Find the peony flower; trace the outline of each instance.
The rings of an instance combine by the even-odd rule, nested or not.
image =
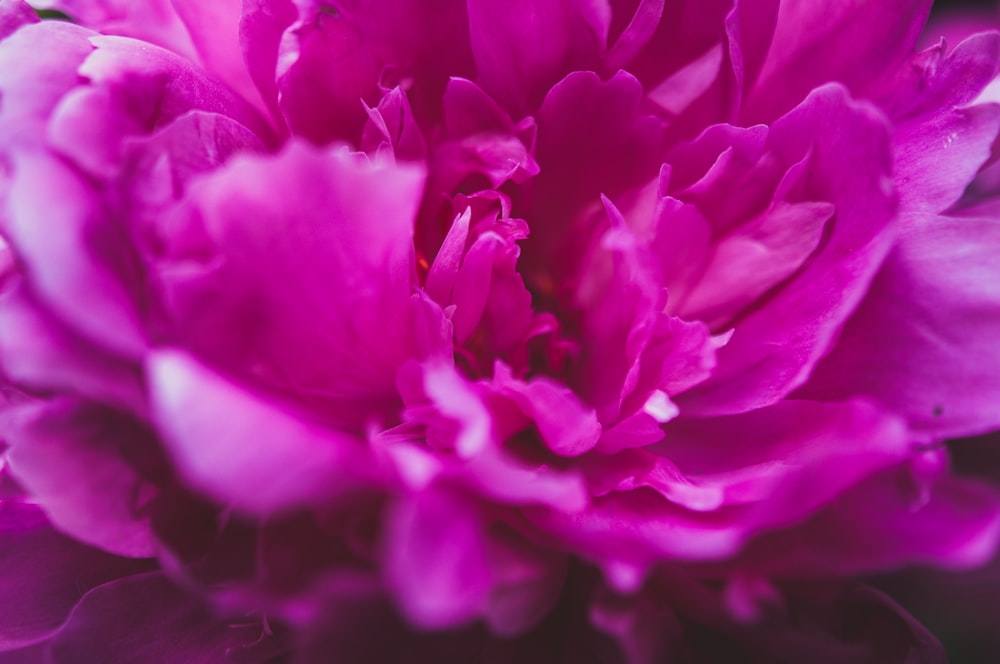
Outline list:
[[[1000,35],[989,32],[915,52],[931,3],[740,2],[399,0],[379,3],[290,0],[38,3],[72,20],[42,20],[21,0],[0,0],[0,230],[3,493],[0,516],[0,662],[326,662],[331,661],[942,662],[941,644],[890,598],[856,579],[913,565],[966,570],[989,562],[1000,540],[1000,497],[994,484],[950,471],[946,440],[1000,429],[1000,303],[998,191],[988,183],[1000,113],[985,90],[1000,68]]]

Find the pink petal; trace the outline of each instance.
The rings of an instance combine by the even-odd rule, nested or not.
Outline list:
[[[123,283],[133,280],[116,273],[118,267],[130,272],[131,249],[120,240],[90,185],[59,159],[41,152],[13,154],[14,173],[7,201],[7,217],[4,229],[24,262],[28,281],[39,298],[76,331],[98,344],[126,356],[137,357],[143,352],[146,342],[134,296]],[[97,256],[96,238],[106,240]],[[48,195],[54,189],[60,192],[59,196]]]
[[[139,367],[101,349],[72,331],[41,308],[25,292],[22,286],[0,296],[0,363],[6,376],[18,384],[36,389],[65,391],[121,407],[139,414],[144,410],[143,379]]]
[[[759,81],[746,105],[743,118],[751,122],[774,119],[804,100],[811,89],[828,82],[840,82],[859,94],[883,72],[890,70],[910,56],[927,18],[931,4],[929,0],[916,2],[897,0],[875,3],[844,0],[820,5],[804,0],[781,3],[772,48],[768,54]]]
[[[499,100],[517,117],[528,114],[535,108],[549,88],[571,71],[594,69],[606,45],[611,12],[606,0],[546,0],[532,2],[516,0],[498,4],[482,0],[469,0],[468,7],[471,40],[480,81],[486,91]]]
[[[84,593],[91,588],[116,578],[149,569],[149,562],[119,558],[80,544],[54,531],[38,507],[4,500],[0,507],[0,592],[6,601],[0,602],[0,652],[46,639],[56,631]]]
[[[125,453],[140,455],[143,449],[151,450],[156,440],[147,429],[126,416],[104,409],[67,399],[23,406],[10,413],[5,435],[11,446],[8,458],[15,477],[42,507],[57,528],[81,541],[118,555],[140,558],[154,556],[155,548],[148,516],[142,513],[146,503],[155,496],[156,489],[122,458]]]
[[[15,32],[20,27],[38,22],[38,17],[30,6],[22,0],[0,0],[0,40],[4,39]]]
[[[677,401],[683,412],[702,415],[741,412],[775,402],[805,381],[869,286],[892,241],[892,193],[888,191],[889,151],[887,128],[883,118],[868,107],[851,103],[842,87],[830,86],[816,90],[804,104],[771,127],[771,142],[778,154],[800,155],[805,140],[815,140],[808,178],[802,184],[805,200],[827,201],[836,206],[836,219],[823,247],[791,281],[736,324],[732,340],[718,352],[718,367],[710,378]],[[824,127],[838,127],[828,134]]]
[[[543,376],[526,381],[517,380],[512,376],[508,367],[498,363],[491,386],[497,393],[513,401],[524,414],[534,422],[542,439],[552,452],[562,456],[579,456],[593,448],[601,434],[601,426],[594,411],[582,404],[573,392],[563,385]]]
[[[272,514],[300,507],[320,504],[353,487],[367,460],[362,441],[340,431],[324,429],[224,379],[185,354],[174,351],[157,351],[150,356],[148,367],[152,416],[180,473],[189,484],[224,504],[251,513]]]
[[[191,0],[170,0],[173,6],[188,32],[200,59],[206,70],[222,80],[252,105],[263,108],[259,93],[250,77],[239,42],[239,27],[242,11],[242,0],[217,0],[210,3]]]
[[[155,662],[182,661],[191,664],[215,664],[254,646],[257,641],[269,639],[261,619],[250,617],[227,621],[212,616],[198,599],[175,587],[162,573],[157,572],[124,578],[93,589],[82,598],[52,642],[48,660],[54,664],[124,664],[131,661]],[[260,653],[258,661],[263,661],[267,655]]]
[[[491,587],[491,581],[486,538],[481,517],[469,503],[460,496],[441,491],[427,491],[400,503],[395,507],[387,525],[385,548],[386,573],[393,592],[407,618],[422,629],[437,629],[450,627],[469,621],[484,609]]]
[[[409,299],[415,276],[412,236],[414,219],[422,191],[423,175],[421,168],[365,164],[366,159],[341,150],[321,151],[295,142],[277,156],[237,159],[193,187],[186,202],[161,230],[168,248],[159,268],[171,312],[191,347],[240,373],[254,366],[254,379],[277,388],[340,423],[362,430],[373,421],[392,422],[399,412],[395,387],[396,371],[409,358],[419,356],[418,305]],[[331,210],[329,215],[315,215],[317,209]]]
[[[984,432],[1000,425],[1000,415],[996,407],[1000,393],[1000,380],[992,364],[999,359],[996,341],[1000,332],[997,252],[1000,248],[1000,226],[994,213],[984,210],[981,216],[972,210],[967,217],[934,216],[910,228],[891,255],[863,302],[845,329],[830,357],[821,362],[802,394],[828,399],[855,393],[869,395],[902,414],[920,430],[935,439]]]
[[[5,149],[11,144],[39,145],[45,137],[45,127],[51,112],[63,95],[79,83],[78,67],[94,48],[87,39],[94,33],[66,22],[46,21],[37,24],[26,25],[0,43],[0,90],[5,101],[0,108],[3,129],[0,135],[0,145]],[[36,44],[45,42],[48,46],[40,52]]]
[[[966,569],[982,565],[995,555],[1000,537],[1000,498],[994,488],[979,482],[950,477],[944,478],[934,486],[928,503],[914,506],[912,489],[903,469],[892,469],[874,477],[842,495],[834,504],[800,527],[764,536],[749,546],[739,567],[774,574],[799,576],[820,573],[856,574],[896,568],[908,564],[929,564],[950,569]]]

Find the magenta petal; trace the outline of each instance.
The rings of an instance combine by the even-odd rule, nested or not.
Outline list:
[[[95,48],[78,70],[91,84],[77,87],[60,102],[47,133],[51,144],[83,168],[99,176],[110,177],[116,173],[124,141],[129,135],[150,133],[165,126],[185,113],[195,110],[226,115],[249,129],[266,143],[273,142],[273,132],[257,111],[246,101],[182,57],[138,41],[119,37],[95,36],[90,39]]]
[[[177,16],[172,0],[36,0],[32,5],[39,9],[50,9],[64,12],[75,22],[90,29],[104,34],[125,36],[153,44],[172,51],[186,58],[197,60],[197,55],[184,25]]]
[[[897,568],[907,564],[929,564],[950,569],[970,569],[984,564],[995,555],[1000,537],[1000,497],[994,488],[980,482],[948,477],[933,485],[927,503],[916,503],[911,478],[904,469],[891,469],[874,477],[842,495],[835,503],[808,522],[796,528],[763,536],[748,547],[740,567],[765,573],[797,576],[824,573],[856,574]]]
[[[331,420],[363,430],[374,420],[390,425],[399,412],[395,387],[396,373],[405,361],[420,354],[410,293],[416,277],[412,233],[423,184],[423,171],[418,167],[367,163],[367,158],[338,149],[322,151],[294,142],[278,155],[237,160],[194,185],[186,203],[163,226],[167,252],[159,267],[170,312],[194,349],[241,374],[254,366],[254,378],[313,406]],[[328,215],[316,215],[318,209],[330,210]]]
[[[387,526],[386,543],[386,572],[391,587],[407,617],[416,625],[425,629],[444,628],[467,622],[480,613],[485,606],[491,585],[486,536],[480,515],[464,500],[447,492],[430,490],[404,501],[396,506]]]
[[[22,0],[0,0],[0,41],[12,34],[18,29],[23,26],[38,22],[38,17],[29,5]]]
[[[568,558],[560,552],[535,547],[509,531],[495,527],[491,534],[489,555],[493,587],[487,606],[485,618],[492,633],[502,637],[516,636],[534,627],[546,617],[559,599],[567,579]]]
[[[907,185],[900,190],[900,212],[904,225],[927,223],[926,217],[944,212],[957,203],[980,169],[991,157],[991,147],[1000,127],[1000,105],[982,104],[941,114],[923,121],[903,125],[896,133],[895,172]]]
[[[177,588],[161,573],[149,573],[118,580],[96,588],[84,596],[51,643],[49,661],[53,664],[129,664],[135,662],[154,664],[218,664],[268,636],[260,618],[247,617],[237,620],[223,621],[212,616],[198,599],[189,596]]]
[[[16,478],[42,507],[57,528],[88,544],[118,555],[140,558],[154,556],[155,548],[148,515],[141,511],[156,494],[156,489],[141,478],[135,469],[126,463],[123,454],[138,455],[143,447],[151,449],[156,441],[147,429],[127,417],[108,410],[67,399],[27,405],[6,414],[10,419],[4,433],[12,448],[8,454],[9,463]]]
[[[139,367],[99,348],[73,332],[30,299],[22,286],[0,296],[0,362],[7,377],[20,385],[43,390],[58,389],[128,409],[139,414],[144,410],[143,379]]]
[[[153,418],[179,471],[190,484],[223,503],[248,512],[271,514],[297,507],[319,504],[353,486],[352,472],[364,470],[364,448],[361,440],[336,430],[326,430],[298,417],[222,378],[189,356],[173,351],[159,351],[152,354],[148,366]]]
[[[946,115],[972,104],[996,76],[1000,67],[1000,36],[995,32],[981,32],[951,45],[954,50],[948,51],[949,45],[942,42],[912,56],[906,64],[893,71],[884,84],[872,91],[872,96],[891,117],[902,125],[911,124],[936,115]]]
[[[132,296],[117,275],[95,255],[94,238],[112,233],[97,197],[87,182],[54,156],[37,153],[17,153],[14,162],[14,178],[7,201],[6,232],[25,263],[28,280],[35,293],[63,319],[83,335],[112,350],[133,357],[140,355],[146,345],[145,338]],[[121,246],[120,237],[118,242],[106,244],[102,249],[110,249],[122,263],[127,264],[129,248]],[[48,195],[54,189],[60,192],[59,196]]]
[[[516,116],[528,115],[540,101],[546,90],[571,71],[594,69],[606,45],[610,19],[610,8],[605,0],[545,0],[537,1],[513,0],[499,4],[483,0],[469,0],[468,5],[471,38],[480,80],[485,90],[503,103]]]
[[[844,88],[829,85],[812,93],[807,101],[771,127],[771,140],[779,154],[800,155],[805,140],[815,141],[802,196],[807,200],[828,201],[837,207],[833,226],[821,249],[791,281],[736,324],[732,340],[718,352],[718,368],[707,381],[679,399],[682,412],[701,415],[742,412],[775,402],[803,383],[864,294],[891,245],[894,235],[892,226],[893,196],[888,189],[890,162],[889,137],[884,118],[869,107],[851,102]],[[828,133],[826,127],[838,128]]]
[[[861,93],[884,72],[903,62],[911,54],[929,13],[931,1],[892,0],[876,3],[861,3],[845,0],[821,5],[805,1],[781,2],[771,50],[765,62],[759,82],[747,103],[744,115],[751,122],[774,119],[802,101],[813,88],[829,82],[841,82],[857,93]]]
[[[834,205],[821,202],[804,202],[799,204],[778,203],[757,219],[750,222],[718,241],[697,286],[683,302],[678,314],[688,319],[702,320],[710,327],[718,327],[763,295],[766,291],[789,277],[800,267],[819,244],[825,224],[834,215]]]
[[[0,132],[0,147],[6,149],[9,143],[39,144],[45,136],[45,125],[52,110],[64,94],[79,83],[78,67],[93,49],[88,39],[93,33],[78,26],[63,22],[47,21],[33,25],[27,25],[0,43],[0,89],[4,102],[0,109],[3,128]],[[40,52],[37,45],[42,42],[48,45]]]
[[[846,328],[830,357],[821,362],[803,394],[829,399],[854,394],[868,394],[905,416],[919,429],[934,438],[981,433],[1000,425],[1000,377],[993,367],[1000,357],[996,340],[1000,334],[1000,297],[997,253],[1000,249],[1000,225],[994,212],[985,208],[981,214],[971,209],[968,216],[935,216],[907,231],[899,246],[890,256],[863,303]]]
[[[357,141],[364,121],[364,101],[376,96],[381,67],[369,29],[365,22],[366,12],[345,10],[313,0],[296,0],[300,19],[285,33],[278,68],[278,79],[280,105],[292,131],[317,143],[325,143],[335,139]]]
[[[497,393],[513,401],[524,414],[534,422],[542,439],[554,453],[564,456],[577,456],[590,450],[596,444],[602,430],[595,411],[581,403],[574,393],[565,386],[544,377],[539,377],[526,381],[517,380],[511,374],[509,368],[502,364],[497,364],[492,385]]]
[[[149,563],[118,558],[80,544],[54,531],[37,507],[5,500],[0,506],[0,595],[5,599],[0,604],[0,651],[16,648],[47,638],[63,623],[70,611],[88,589],[124,575],[148,569]]]
[[[427,149],[425,140],[415,119],[405,92],[397,87],[386,92],[375,109],[368,109],[368,120],[362,133],[361,146],[364,151],[373,155],[385,150],[395,158],[408,161],[422,161],[426,159]]]
[[[686,480],[698,486],[714,488],[724,496],[722,504],[752,504],[755,510],[742,517],[743,526],[756,530],[775,527],[802,519],[828,504],[844,491],[874,473],[908,459],[913,452],[913,445],[901,420],[884,413],[873,404],[860,401],[833,404],[786,400],[771,407],[736,416],[705,419],[679,418],[665,427],[664,440],[654,449],[678,468]]]
[[[249,75],[240,46],[238,29],[242,11],[242,0],[216,0],[210,3],[193,0],[170,0],[173,6],[188,32],[205,69],[224,81],[228,86],[240,93],[242,97],[255,106],[261,106],[259,93]]]
[[[161,212],[172,205],[185,194],[189,185],[197,176],[216,170],[237,153],[262,151],[264,146],[260,139],[242,124],[224,115],[190,110],[150,136],[129,137],[124,146],[120,180],[124,200],[122,204],[131,217],[130,225],[138,237],[148,231],[153,222],[147,218]]]
[[[663,17],[666,1],[662,0],[639,0],[633,15],[620,34],[614,38],[613,43],[609,45],[604,64],[605,69],[612,71],[626,68],[630,61],[634,59],[654,34]],[[612,1],[612,18],[617,22],[621,19],[616,15],[625,8]]]
[[[279,105],[279,90],[276,78],[280,44],[285,30],[296,20],[297,12],[292,0],[244,0],[239,25],[239,43],[248,72],[273,120],[279,128],[278,134],[284,136],[287,132],[286,122]]]

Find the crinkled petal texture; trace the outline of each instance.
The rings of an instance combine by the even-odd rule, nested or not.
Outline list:
[[[959,570],[987,563],[1000,543],[1000,490],[951,470],[945,440],[1000,428],[999,190],[994,175],[1000,114],[989,87],[1000,69],[1000,37],[990,33],[912,53],[931,3],[781,0],[434,0],[56,1],[37,4],[64,12],[72,21],[43,21],[21,0],[0,0],[0,591],[0,662],[328,662],[332,652],[345,661],[660,662],[804,661],[903,664],[944,661],[940,644],[886,596],[846,580],[915,563]]]

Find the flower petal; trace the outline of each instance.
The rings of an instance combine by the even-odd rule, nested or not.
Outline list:
[[[122,664],[139,661],[160,664],[182,661],[191,664],[215,664],[269,637],[260,619],[243,619],[239,621],[223,621],[211,616],[198,599],[188,596],[178,589],[160,572],[121,579],[96,588],[84,596],[50,645],[49,660],[54,664]],[[265,661],[265,655],[250,661]]]
[[[807,178],[800,184],[804,200],[828,201],[837,207],[832,229],[819,251],[790,282],[735,324],[733,338],[718,352],[718,367],[707,381],[677,399],[682,412],[701,415],[742,412],[775,402],[803,383],[861,299],[893,242],[893,195],[889,189],[890,155],[888,130],[884,118],[873,109],[850,101],[844,88],[829,85],[812,93],[807,101],[771,128],[772,143],[779,153],[800,155],[805,141],[814,141]],[[837,127],[829,133],[825,127]]]
[[[235,160],[193,186],[187,201],[161,228],[167,251],[158,268],[171,316],[192,348],[240,375],[251,377],[300,401],[335,423],[363,430],[374,420],[390,426],[398,415],[399,402],[395,390],[396,373],[405,361],[420,354],[416,319],[419,306],[409,301],[416,274],[412,239],[414,219],[423,185],[423,170],[412,166],[371,165],[365,158],[340,150],[322,151],[294,142],[279,155]],[[330,210],[329,215],[316,215],[315,210]]]
[[[119,558],[85,546],[58,533],[50,526],[39,508],[7,500],[0,504],[0,593],[5,598],[0,604],[0,652],[47,639],[64,621],[83,593],[89,589],[116,578],[149,569],[150,563]]]
[[[1000,297],[997,253],[1000,249],[1000,226],[995,210],[969,211],[967,216],[934,216],[908,229],[898,247],[892,253],[860,307],[846,327],[831,355],[821,363],[802,393],[813,398],[835,398],[858,394],[870,395],[902,415],[926,435],[934,439],[976,434],[1000,425],[997,403],[1000,398],[1000,377],[994,367],[1000,358],[996,340],[1000,334]]]
[[[148,514],[142,512],[156,493],[155,487],[143,479],[135,469],[126,462],[125,456],[157,455],[154,435],[145,427],[125,416],[105,409],[67,399],[26,405],[5,414],[9,418],[4,434],[11,446],[8,457],[14,476],[43,508],[56,527],[81,541],[118,555],[138,558],[154,556],[155,550]]]
[[[393,591],[408,619],[422,629],[439,629],[453,626],[469,621],[483,610],[491,588],[491,572],[489,566],[486,538],[481,517],[468,502],[447,492],[431,490],[397,504],[387,525],[386,546],[386,572]]]
[[[354,473],[364,471],[364,448],[361,440],[339,431],[325,429],[300,418],[222,378],[189,356],[176,351],[157,351],[151,354],[147,367],[153,420],[163,435],[167,450],[187,482],[224,504],[252,513],[271,514],[302,506],[317,505],[353,487]]]
[[[892,0],[876,3],[859,0],[844,0],[818,5],[808,0],[792,0],[781,3],[773,40],[758,83],[746,105],[743,118],[751,123],[776,118],[802,101],[812,89],[829,82],[839,82],[860,94],[884,72],[897,66],[910,56],[928,16],[931,0]]]
[[[571,71],[595,69],[606,44],[610,20],[610,8],[606,0],[543,0],[539,1],[513,0],[499,4],[483,0],[469,0],[468,6],[471,41],[480,80],[485,90],[502,103],[516,116],[523,116],[533,110],[550,87]]]

